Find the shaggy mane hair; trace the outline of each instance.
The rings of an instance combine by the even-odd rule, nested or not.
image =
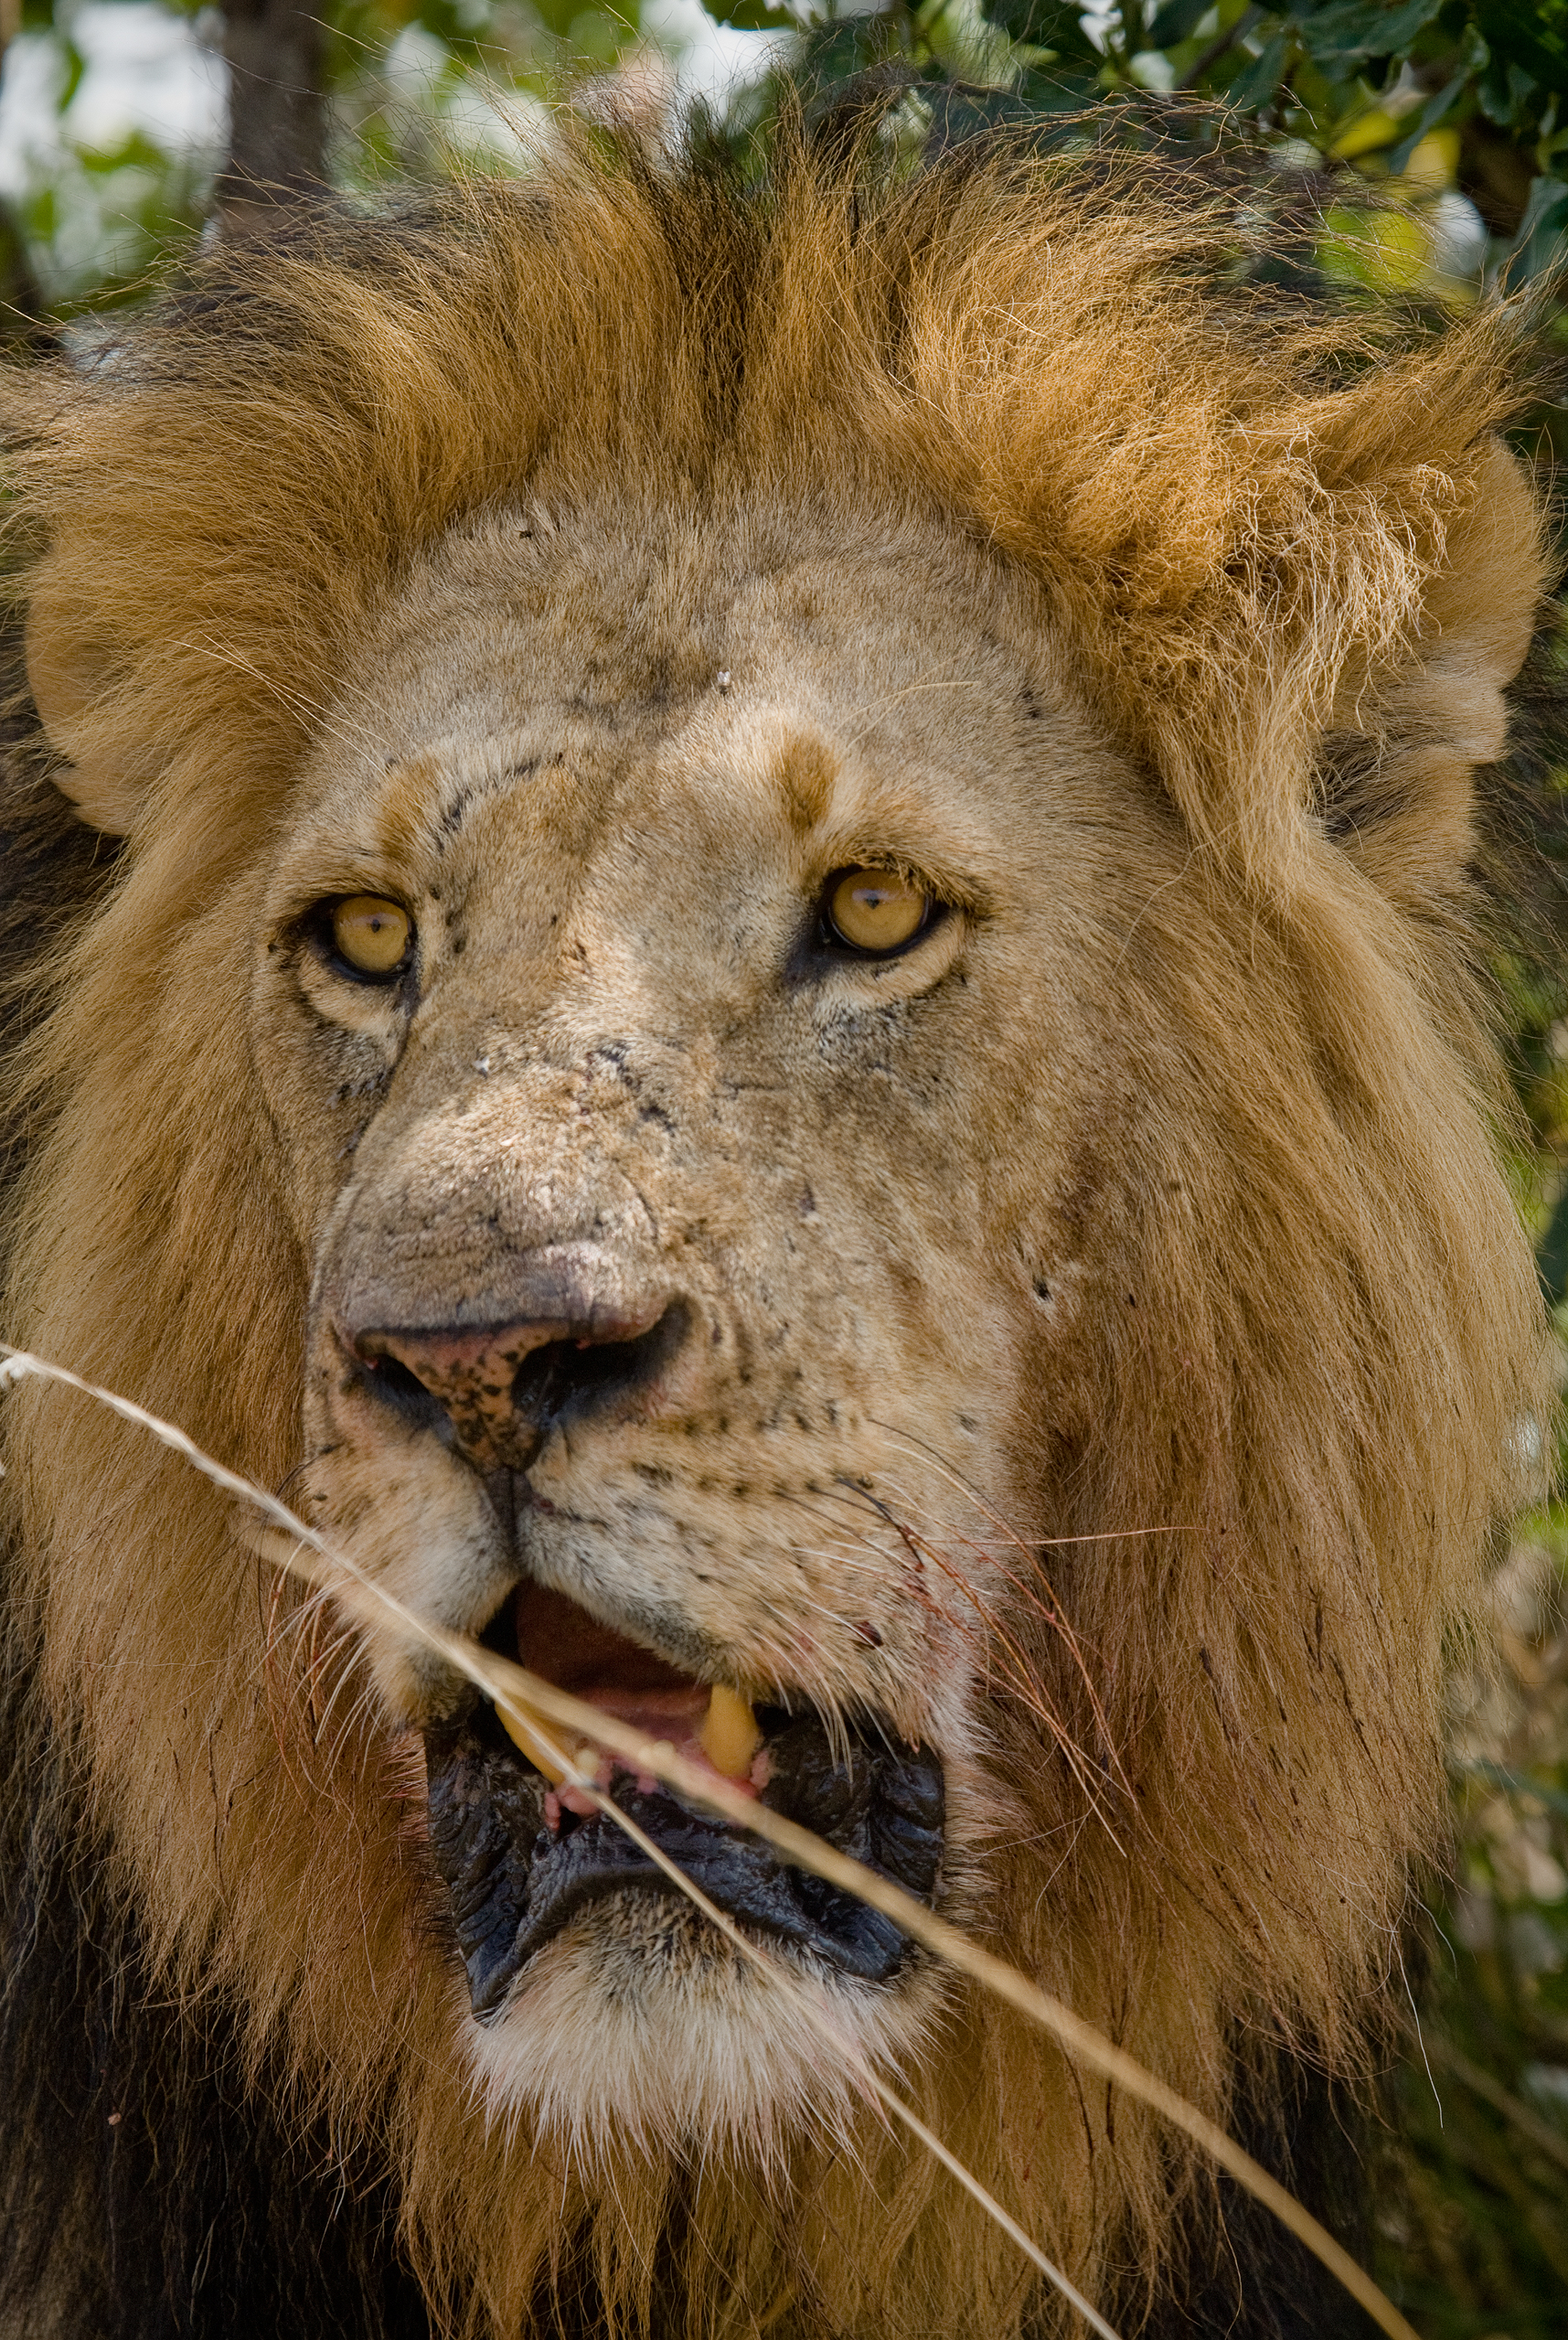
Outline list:
[[[1492,311],[1404,339],[1252,284],[1232,204],[1135,160],[1075,167],[996,144],[902,176],[785,143],[765,186],[704,164],[578,157],[389,219],[322,221],[272,249],[216,255],[92,369],[18,373],[6,385],[41,743],[13,752],[4,830],[12,1121],[5,1333],[176,1420],[225,1463],[276,1485],[295,1467],[306,1275],[245,1042],[226,923],[292,809],[303,759],[411,562],[456,526],[534,499],[724,515],[767,497],[827,543],[934,519],[1025,581],[1095,723],[1186,827],[1192,882],[1147,906],[1127,980],[1145,1008],[1146,1198],[1073,1421],[1019,1425],[1020,1469],[1056,1537],[1051,1585],[1094,1666],[1098,1712],[1056,1637],[1020,1615],[1017,1641],[1073,1735],[1130,1781],[1125,1850],[1093,1827],[1020,1709],[996,1726],[1039,1843],[997,1850],[995,1945],[1302,2179],[1308,2156],[1279,2055],[1349,2074],[1404,1912],[1409,1866],[1440,1842],[1443,1658],[1474,1610],[1490,1526],[1520,1495],[1526,1427],[1543,1406],[1541,1302],[1494,1142],[1500,1091],[1470,934],[1471,770],[1502,751],[1500,699],[1535,617],[1542,566],[1531,499],[1495,435],[1521,400],[1513,329]],[[8,1672],[2,2179],[20,2333],[440,2333],[1004,2335],[1058,2328],[1008,2246],[921,2157],[869,2124],[856,2160],[805,2142],[787,2173],[652,2153],[571,2166],[490,2130],[446,2064],[448,2012],[412,1991],[408,1940],[427,1905],[393,1759],[359,1708],[330,1768],[286,1739],[261,1689],[270,1586],[230,1538],[225,1504],[138,1433],[28,1386],[5,1400]],[[1179,2142],[989,2004],[955,1993],[943,2052],[908,2087],[920,2110],[1087,2289],[1152,2330],[1224,2327],[1234,2299],[1206,2188]],[[1350,2330],[1349,2309],[1234,2216],[1247,2332]],[[70,822],[62,791],[121,848]]]

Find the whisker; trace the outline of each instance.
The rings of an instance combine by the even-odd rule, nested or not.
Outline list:
[[[1025,1555],[1082,1542],[1115,1541],[1152,1533],[1176,1533],[1187,1532],[1179,1525],[1163,1525],[1157,1528],[1110,1532],[1080,1537],[1024,1539],[937,1450],[923,1440],[916,1443],[951,1482],[970,1500],[1014,1549]],[[1076,1637],[1050,1583],[1040,1571],[1053,1608],[1047,1619],[1061,1634],[1082,1677],[1109,1755],[1121,1775],[1121,1783],[1130,1796],[1133,1790],[1110,1733],[1096,1688]],[[894,1436],[901,1436],[889,1425],[879,1423],[875,1426]]]
[[[867,1421],[893,1438],[908,1438],[912,1458],[931,1461],[1018,1549],[1032,1550],[1112,1541],[1125,1541],[1154,1534],[1172,1534],[1200,1532],[1193,1523],[1170,1523],[1114,1531],[1102,1531],[1064,1536],[1027,1538],[997,1513],[987,1497],[948,1458],[917,1434],[869,1416]]]
[[[993,1637],[1009,1655],[1012,1692],[1052,1735],[1118,1852],[1125,1852],[1099,1801],[1100,1782],[1092,1758],[1077,1743],[1056,1713],[1023,1652],[976,1587],[949,1565],[938,1548],[916,1533],[876,1493],[859,1488],[855,1491],[883,1517],[911,1549],[926,1557],[955,1586],[978,1616],[987,1634],[986,1651],[989,1662]],[[1103,1738],[1109,1747],[1108,1728],[1091,1683],[1090,1689]],[[926,1606],[942,1614],[956,1631],[967,1632],[958,1620],[926,1597]]]
[[[970,1546],[993,1567],[998,1570],[1004,1580],[1066,1646],[1083,1683],[1108,1761],[1115,1766],[1120,1789],[1136,1802],[1131,1784],[1112,1734],[1100,1694],[1079,1640],[1049,1580],[1040,1574],[1049,1601],[1041,1601],[1032,1588],[988,1551],[981,1555],[979,1546]],[[1020,1662],[1030,1682],[1034,1674],[1020,1652]],[[966,1586],[970,1597],[979,1605],[979,1597]]]

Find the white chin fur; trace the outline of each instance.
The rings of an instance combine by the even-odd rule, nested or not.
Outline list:
[[[809,2019],[798,1990],[784,1990],[721,1942],[698,1913],[642,1895],[624,1895],[593,1907],[544,1950],[519,1980],[502,2016],[487,2027],[465,2023],[467,2056],[489,2121],[554,2139],[588,2168],[604,2149],[687,2149],[742,2154],[753,2165],[781,2161],[790,2137],[805,2130],[847,2146],[853,2110],[863,2100],[848,2069],[849,2042],[889,2079],[901,2058],[919,2057],[936,2009],[932,1979],[919,1974],[881,1986],[842,1981],[814,1987],[803,1965],[780,1958],[838,2034],[835,2044]]]

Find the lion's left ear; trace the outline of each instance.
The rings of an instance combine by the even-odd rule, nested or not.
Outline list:
[[[113,660],[112,651],[65,597],[50,591],[46,576],[35,591],[26,626],[26,657],[29,685],[46,736],[67,763],[51,774],[55,785],[73,801],[84,821],[110,834],[123,835],[134,817],[147,775],[133,750],[115,735],[111,711]]]
[[[1499,440],[1481,457],[1474,498],[1448,528],[1442,560],[1428,577],[1405,654],[1375,680],[1365,674],[1348,678],[1339,694],[1319,757],[1319,804],[1329,833],[1392,899],[1413,904],[1456,879],[1470,858],[1474,840],[1474,772],[1504,753],[1509,721],[1503,691],[1522,667],[1541,608],[1546,572],[1541,509],[1520,466]]]

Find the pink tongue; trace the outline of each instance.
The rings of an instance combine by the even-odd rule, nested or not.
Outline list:
[[[669,1740],[683,1756],[695,1749],[691,1759],[701,1759],[698,1735],[707,1711],[709,1694],[705,1686],[694,1684],[689,1690],[624,1690],[617,1688],[585,1687],[576,1694],[601,1711],[645,1733],[650,1738]]]
[[[682,1759],[716,1778],[721,1777],[707,1757],[698,1735],[707,1712],[709,1692],[696,1684],[690,1690],[637,1692],[581,1688],[575,1694],[603,1712],[632,1726],[652,1739],[668,1743]],[[587,1817],[598,1808],[581,1790],[567,1784],[546,1798],[546,1821],[553,1829],[556,1815],[550,1805]],[[607,1791],[614,1773],[631,1768],[607,1751],[601,1754],[594,1778],[601,1791]],[[751,1780],[729,1779],[725,1785],[745,1796],[753,1797],[759,1792]],[[636,1776],[638,1792],[654,1793],[661,1785],[651,1773]]]
[[[603,1626],[563,1595],[528,1584],[517,1595],[515,1621],[521,1662],[557,1685],[654,1740],[668,1742],[682,1758],[718,1778],[698,1738],[708,1709],[710,1692],[663,1660]],[[562,1808],[586,1817],[597,1809],[581,1790],[568,1786],[546,1797],[546,1818],[552,1829]],[[605,1752],[594,1772],[599,1789],[607,1790],[613,1773],[629,1768]],[[659,1784],[648,1774],[637,1777],[638,1790],[649,1793]],[[751,1782],[731,1780],[728,1785],[749,1796],[757,1793]]]

